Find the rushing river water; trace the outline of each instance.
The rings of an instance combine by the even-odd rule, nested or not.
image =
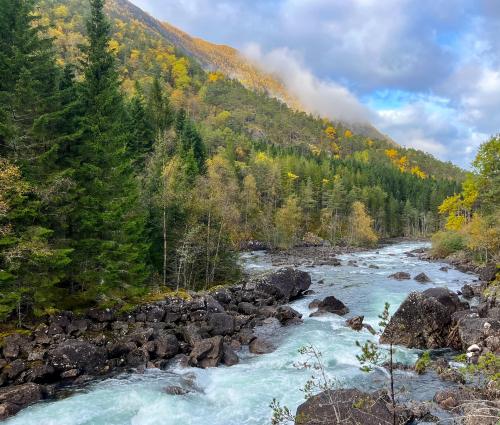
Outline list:
[[[366,330],[356,332],[345,326],[345,317],[331,316],[309,318],[308,304],[312,299],[334,294],[351,309],[347,317],[364,314],[366,323],[378,328],[378,316],[387,300],[393,313],[410,291],[421,291],[432,286],[445,286],[455,291],[472,280],[472,276],[450,269],[447,273],[438,269],[444,264],[424,262],[414,257],[408,257],[405,252],[425,245],[421,243],[404,243],[386,247],[378,250],[339,256],[343,263],[341,267],[321,266],[303,269],[312,274],[314,294],[292,303],[292,307],[304,314],[304,324],[284,328],[275,353],[255,357],[247,352],[240,353],[241,361],[237,366],[207,369],[149,370],[145,373],[128,375],[99,382],[62,400],[37,404],[26,409],[5,423],[12,425],[194,425],[269,425],[271,413],[269,404],[274,397],[293,410],[304,400],[301,390],[311,371],[295,368],[296,363],[303,360],[297,349],[306,344],[312,344],[323,353],[323,360],[330,375],[348,387],[356,386],[365,390],[379,388],[387,383],[387,377],[382,369],[366,374],[360,371],[355,355],[360,353],[354,342],[373,338]],[[404,387],[412,399],[429,400],[438,388],[447,385],[431,374],[417,376],[409,372],[399,372],[397,378],[398,387]],[[185,374],[196,374],[196,385],[200,390],[183,396],[167,395],[162,390],[166,385],[181,385]],[[265,253],[253,253],[242,256],[248,270],[258,271],[272,268]],[[407,271],[413,276],[424,271],[433,282],[424,285],[412,280],[399,282],[386,277],[396,271]],[[397,349],[397,361],[412,363],[418,358],[418,350]],[[344,265],[350,259],[358,261],[359,267]],[[368,267],[375,264],[378,269]]]

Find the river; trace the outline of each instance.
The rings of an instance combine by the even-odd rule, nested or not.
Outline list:
[[[356,386],[364,390],[379,388],[388,382],[383,368],[367,374],[360,371],[356,356],[360,352],[355,342],[373,338],[367,330],[356,332],[345,326],[345,318],[354,315],[364,315],[366,322],[378,329],[378,316],[387,300],[393,313],[409,292],[423,290],[433,286],[445,286],[454,290],[473,280],[473,276],[451,269],[447,272],[439,270],[443,264],[426,262],[407,256],[406,252],[426,245],[422,243],[402,243],[375,250],[338,256],[344,265],[338,267],[322,266],[303,268],[312,275],[314,294],[292,303],[292,307],[304,314],[304,324],[283,328],[276,351],[268,355],[254,356],[245,351],[240,353],[241,362],[237,366],[200,369],[147,370],[144,374],[125,375],[101,381],[83,389],[62,400],[39,403],[24,410],[5,423],[9,425],[203,425],[262,425],[270,423],[271,411],[268,404],[275,398],[293,410],[303,401],[305,395],[300,391],[312,371],[297,368],[296,364],[304,358],[297,352],[302,345],[311,344],[323,353],[323,361],[330,376],[346,387]],[[397,372],[397,388],[403,387],[412,399],[429,400],[438,388],[450,385],[439,380],[431,373],[419,377],[410,372]],[[308,305],[313,298],[323,298],[328,295],[335,295],[349,307],[350,312],[346,317],[330,316],[309,318]],[[167,395],[162,390],[165,386],[181,384],[187,373],[191,380],[194,373],[199,391],[182,396]],[[244,254],[242,260],[249,271],[272,269],[267,254],[260,252]],[[413,280],[399,281],[386,278],[396,271],[407,271],[413,276],[424,271],[431,279],[433,283],[421,284]],[[408,363],[414,362],[418,357],[418,350],[397,348],[396,360]],[[359,267],[345,265],[350,260],[356,260]],[[374,264],[378,269],[368,267]]]

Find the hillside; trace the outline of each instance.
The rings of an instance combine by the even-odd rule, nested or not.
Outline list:
[[[284,145],[294,144],[308,148],[312,146],[324,148],[324,130],[330,125],[337,129],[340,136],[347,129],[359,137],[360,142],[345,151],[365,150],[367,144],[380,151],[396,148],[401,156],[409,159],[408,168],[418,165],[427,175],[454,180],[463,180],[464,172],[450,163],[444,163],[420,151],[402,148],[368,124],[355,124],[349,125],[316,118],[299,110],[284,106],[282,102],[297,106],[297,102],[286,91],[282,83],[273,76],[263,73],[248,62],[234,48],[212,44],[203,40],[194,38],[170,25],[159,21],[126,0],[108,0],[106,4],[106,11],[112,19],[112,47],[121,65],[122,85],[126,92],[133,93],[136,80],[144,85],[150,84],[154,75],[163,72],[172,103],[176,106],[183,106],[197,119],[206,119],[208,115],[228,111],[239,117],[241,128],[252,138],[265,139],[269,142]],[[84,20],[88,13],[88,4],[86,0],[44,0],[39,3],[44,22],[52,27],[48,33],[54,37],[61,58],[59,63],[72,62],[79,59],[79,46],[82,42],[85,31]],[[244,87],[255,89],[256,97],[247,91],[238,89],[236,85],[228,85],[224,90],[237,91],[240,98],[218,100],[217,110],[204,111],[196,100],[204,82],[219,78],[217,72],[206,74],[202,69],[218,69],[222,74],[240,81]],[[274,94],[275,100],[269,97],[269,93]],[[352,143],[352,138],[345,143]]]

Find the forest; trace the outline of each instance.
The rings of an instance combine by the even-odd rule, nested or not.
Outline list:
[[[204,289],[236,281],[240,275],[237,251],[249,241],[258,240],[273,249],[286,249],[298,244],[324,240],[334,245],[371,246],[383,237],[427,237],[445,223],[450,233],[468,226],[471,234],[483,235],[482,226],[492,220],[487,199],[498,199],[498,193],[488,192],[490,167],[498,167],[498,156],[488,154],[490,143],[498,153],[498,138],[483,146],[478,160],[479,176],[474,178],[475,199],[469,199],[470,177],[456,167],[420,152],[356,134],[343,124],[295,110],[264,92],[251,91],[239,82],[219,72],[203,70],[199,64],[156,35],[137,19],[120,16],[103,1],[0,0],[0,196],[0,319],[21,321],[63,310],[78,311],[95,305],[122,308],[159,292]],[[487,257],[491,246],[472,239],[468,245]],[[484,213],[470,214],[478,196],[483,198]]]

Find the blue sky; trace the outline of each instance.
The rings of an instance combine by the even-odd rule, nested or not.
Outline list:
[[[132,0],[139,6],[157,18],[170,22],[191,34],[216,43],[227,44],[237,48],[268,71],[280,74],[290,88],[310,110],[330,117],[359,121],[368,120],[399,143],[429,152],[440,158],[468,168],[480,143],[500,131],[500,0],[221,0]]]

